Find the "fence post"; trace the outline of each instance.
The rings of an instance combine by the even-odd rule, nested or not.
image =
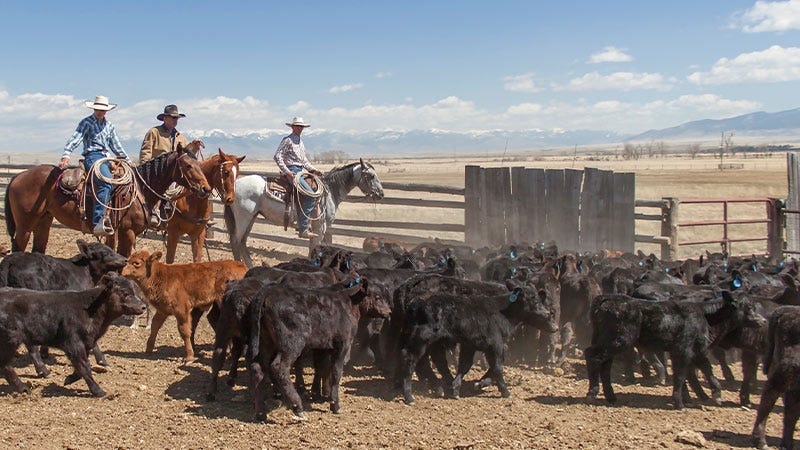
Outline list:
[[[665,204],[662,208],[662,217],[661,236],[669,236],[669,243],[662,245],[662,260],[675,261],[677,258],[679,244],[678,243],[678,229],[677,224],[680,199],[668,197],[663,199]]]
[[[784,220],[783,207],[783,202],[775,198],[770,198],[767,204],[767,217],[769,221],[768,226],[768,238],[767,249],[770,262],[773,264],[783,260],[783,255],[784,241],[782,233],[784,227],[783,218]]]
[[[465,241],[467,245],[477,247],[485,245],[486,237],[484,232],[485,226],[484,221],[482,200],[483,184],[483,171],[481,167],[477,166],[467,165],[465,168]]]

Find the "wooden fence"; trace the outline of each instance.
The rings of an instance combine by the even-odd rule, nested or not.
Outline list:
[[[465,238],[467,243],[474,246],[490,245],[495,246],[510,242],[555,241],[561,249],[592,251],[607,249],[634,251],[635,174],[631,173],[618,173],[591,168],[580,170],[566,169],[510,168],[483,168],[475,166],[465,166]]]

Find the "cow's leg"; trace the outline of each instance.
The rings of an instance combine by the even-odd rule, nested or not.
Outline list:
[[[251,361],[249,367],[251,386],[253,393],[254,406],[256,411],[255,420],[259,422],[266,420],[266,403],[265,399],[266,395],[266,383],[267,381],[263,371],[264,364],[269,360],[262,353],[257,361]]]
[[[686,376],[687,383],[695,393],[697,395],[698,399],[704,402],[708,401],[710,398],[705,392],[702,386],[697,377],[696,370],[694,367],[688,369]],[[684,385],[684,400],[688,402],[689,401],[687,389]]]
[[[147,341],[146,346],[146,352],[149,353],[153,352],[155,344],[156,339],[158,332],[165,321],[168,317],[168,315],[157,310],[155,314],[154,314],[151,326],[150,335]]]
[[[336,348],[331,352],[332,360],[330,375],[330,381],[331,385],[330,390],[330,396],[331,400],[330,405],[331,412],[338,413],[340,409],[339,388],[346,357],[350,350],[349,345],[340,344],[340,347]]]
[[[712,354],[717,361],[719,362],[724,378],[726,382],[731,383],[735,382],[735,377],[727,361],[727,357],[725,349],[718,347],[714,347],[712,350]]]
[[[401,363],[402,388],[405,403],[409,405],[414,403],[412,392],[412,383],[411,379],[415,368],[420,359],[425,353],[427,349],[427,343],[417,335],[411,337],[405,345],[400,349],[402,365]]]
[[[241,338],[235,338],[231,346],[230,353],[230,358],[231,364],[227,384],[230,386],[234,386],[236,382],[238,375],[238,363],[246,345]]]
[[[753,385],[757,379],[758,365],[758,357],[757,353],[747,350],[742,350],[742,366],[743,378],[740,390],[740,404],[743,406],[750,406],[750,393]]]
[[[783,400],[784,405],[783,426],[782,438],[780,448],[790,450],[793,448],[793,437],[796,423],[800,417],[800,392],[795,390],[789,390],[784,393]]]
[[[705,354],[701,354],[696,356],[695,360],[698,367],[705,377],[711,388],[712,396],[712,401],[718,406],[722,404],[721,393],[721,386],[719,381],[713,374],[712,368],[708,358]]]
[[[672,353],[671,356],[673,371],[673,391],[672,395],[675,408],[680,410],[684,408],[683,397],[684,384],[686,380],[687,370],[689,370],[689,366],[684,359]]]
[[[472,367],[476,350],[473,346],[466,344],[462,344],[460,347],[457,372],[452,384],[452,396],[459,399],[461,386],[464,377]]]
[[[87,384],[91,393],[96,397],[105,397],[106,394],[95,381],[92,376],[91,370],[87,355],[86,356],[85,350],[77,352],[74,354],[67,355],[75,370],[84,380]]]
[[[566,359],[569,346],[573,343],[574,339],[574,335],[571,322],[562,325],[560,335],[561,347],[560,351],[560,355],[556,363],[557,366],[561,366]]]
[[[29,392],[29,389],[25,383],[23,383],[15,371],[11,366],[3,366],[3,372],[4,376],[9,383],[16,392]]]
[[[184,363],[190,363],[196,359],[194,352],[192,340],[192,325],[194,318],[193,310],[187,313],[185,312],[180,312],[175,315],[178,325],[178,330],[183,340],[185,352]]]
[[[623,377],[626,383],[633,384],[636,382],[636,377],[634,372],[634,368],[635,362],[637,355],[634,347],[626,349],[621,353],[621,357],[623,369]]]
[[[190,342],[193,347],[195,346],[195,337],[196,329],[202,316],[204,312],[202,309],[196,308],[191,309],[191,335]]]
[[[269,365],[270,376],[277,385],[284,398],[285,403],[293,412],[296,417],[300,419],[304,419],[304,413],[302,400],[292,383],[290,377],[290,371],[293,364],[300,355],[299,352],[285,352],[279,351]]]
[[[452,396],[452,386],[454,379],[450,371],[447,359],[445,346],[438,343],[437,345],[431,346],[429,352],[432,361],[438,371],[442,377],[442,385],[445,396]]]
[[[589,389],[587,393],[587,400],[592,401],[596,400],[598,394],[600,389],[600,368],[602,364],[602,354],[600,348],[595,346],[590,346],[584,351],[585,362],[586,360],[587,375],[589,382]]]
[[[768,379],[765,383],[763,388],[759,405],[757,411],[757,415],[752,433],[754,443],[758,448],[767,449],[765,431],[766,421],[776,402],[783,390],[782,386],[776,385],[772,379]]]
[[[663,363],[656,353],[651,351],[643,351],[643,357],[650,365],[654,369],[657,383],[660,384],[664,384],[666,381],[666,370]]]
[[[211,379],[207,393],[206,398],[207,401],[214,401],[216,396],[218,379],[219,373],[224,363],[230,338],[228,329],[220,329],[216,334],[214,348],[212,353],[211,368]]]
[[[103,366],[109,366],[108,362],[107,362],[103,353],[97,344],[96,342],[95,344],[91,350],[98,365]]]
[[[423,354],[416,364],[415,369],[416,374],[419,381],[427,383],[430,390],[434,391],[438,395],[443,395],[441,387],[441,383],[431,366],[429,355]]]
[[[484,352],[489,362],[489,370],[492,375],[493,380],[495,381],[497,385],[502,397],[507,398],[511,396],[504,379],[503,368],[503,356],[504,358],[502,343],[500,347]]]
[[[36,345],[25,345],[31,358],[38,376],[42,378],[46,378],[49,377],[50,373],[49,369],[46,366],[41,356],[40,347]]]
[[[600,370],[600,378],[601,378],[604,395],[609,403],[616,403],[617,399],[615,394],[613,388],[611,381],[611,370],[613,362],[613,357],[609,357],[603,361],[599,368]]]

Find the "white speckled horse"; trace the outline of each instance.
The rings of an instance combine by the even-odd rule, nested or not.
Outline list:
[[[276,225],[282,225],[284,216],[284,202],[268,192],[266,179],[259,175],[249,175],[237,179],[235,187],[236,199],[231,205],[225,205],[224,217],[234,257],[237,261],[243,261],[248,267],[252,267],[252,261],[246,245],[246,241],[257,216],[261,215],[269,222]],[[319,236],[312,239],[309,246],[331,241],[330,227],[334,220],[338,206],[352,189],[358,187],[367,198],[378,200],[383,198],[383,187],[372,165],[360,160],[357,162],[334,168],[323,177],[326,188],[320,204],[322,220],[312,220],[312,231]]]

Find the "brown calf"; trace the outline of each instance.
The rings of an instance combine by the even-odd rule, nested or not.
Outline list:
[[[219,306],[228,281],[241,279],[247,271],[246,265],[240,262],[229,260],[202,262],[187,264],[165,264],[158,261],[163,254],[159,250],[151,254],[146,250],[136,252],[129,257],[127,265],[123,269],[122,274],[137,283],[144,292],[149,302],[156,310],[146,348],[148,353],[153,351],[157,334],[167,317],[176,316],[179,332],[184,341],[185,351],[185,363],[195,360],[193,348],[195,330],[201,316],[215,303]]]

